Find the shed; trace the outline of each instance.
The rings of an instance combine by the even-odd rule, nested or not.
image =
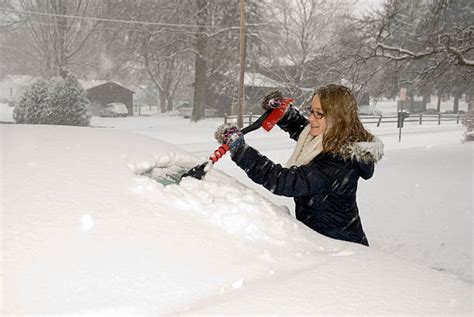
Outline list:
[[[135,92],[116,82],[112,81],[100,81],[94,80],[92,81],[80,81],[85,91],[86,96],[90,103],[90,110],[92,114],[97,116],[100,115],[102,108],[111,103],[121,103],[125,104],[128,110],[128,115],[133,115],[133,95]]]

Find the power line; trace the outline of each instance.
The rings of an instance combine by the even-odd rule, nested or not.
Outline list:
[[[121,31],[129,31],[141,33],[159,32],[163,33],[176,34],[200,34],[203,32],[193,31],[188,31],[176,29],[162,29],[158,30],[154,29],[147,30],[128,27],[112,27],[102,26],[101,28],[102,30]],[[49,26],[55,27],[67,30],[68,26],[59,25],[54,23],[40,22],[33,22],[29,21],[28,24],[32,25]],[[28,26],[23,24],[14,26],[17,28],[28,28]],[[82,29],[89,29],[84,27],[79,28]]]
[[[214,28],[220,28],[219,26],[203,25],[180,24],[162,23],[157,22],[135,21],[114,19],[110,19],[89,17],[82,16],[68,15],[57,14],[41,12],[29,11],[22,11],[0,8],[0,11],[28,15],[33,15],[53,17],[61,17],[75,19],[87,20],[99,22],[110,22],[114,23],[135,24],[154,26],[178,27],[193,28],[203,27]]]

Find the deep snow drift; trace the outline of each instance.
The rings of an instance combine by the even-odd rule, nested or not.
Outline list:
[[[206,313],[231,314],[235,313],[266,314],[340,313],[349,314],[472,314],[472,284],[455,279],[451,275],[398,259],[370,248],[325,238],[302,225],[289,214],[287,208],[276,206],[256,192],[215,168],[210,170],[205,180],[186,179],[179,185],[163,186],[146,177],[137,176],[133,171],[155,161],[154,154],[164,165],[163,156],[188,168],[200,162],[183,153],[170,156],[170,152],[178,153],[180,149],[151,138],[111,130],[52,126],[0,125],[2,157],[2,264],[2,314],[129,314]]]

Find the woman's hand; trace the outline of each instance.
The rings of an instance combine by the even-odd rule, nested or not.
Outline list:
[[[262,101],[261,105],[262,109],[266,111],[270,109],[275,109],[281,106],[284,100],[284,98],[281,92],[277,90],[276,90],[267,94]]]
[[[215,139],[222,145],[226,143],[229,148],[231,153],[235,152],[245,145],[245,142],[243,134],[236,125],[223,124],[217,128],[214,134]]]

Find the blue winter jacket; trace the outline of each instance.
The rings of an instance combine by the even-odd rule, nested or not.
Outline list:
[[[345,149],[350,152],[350,159],[345,155],[339,154],[321,153],[306,165],[296,167],[284,168],[280,164],[276,164],[253,148],[247,145],[233,153],[232,158],[247,174],[254,182],[262,185],[276,195],[294,197],[296,218],[312,229],[323,235],[336,239],[358,243],[368,246],[368,241],[363,230],[356,199],[356,193],[359,178],[368,179],[373,176],[375,163],[383,154],[383,145],[377,138],[375,142],[353,143]],[[289,133],[291,138],[297,140],[299,135],[308,122],[296,109],[290,108],[287,114],[278,124],[281,128]]]

